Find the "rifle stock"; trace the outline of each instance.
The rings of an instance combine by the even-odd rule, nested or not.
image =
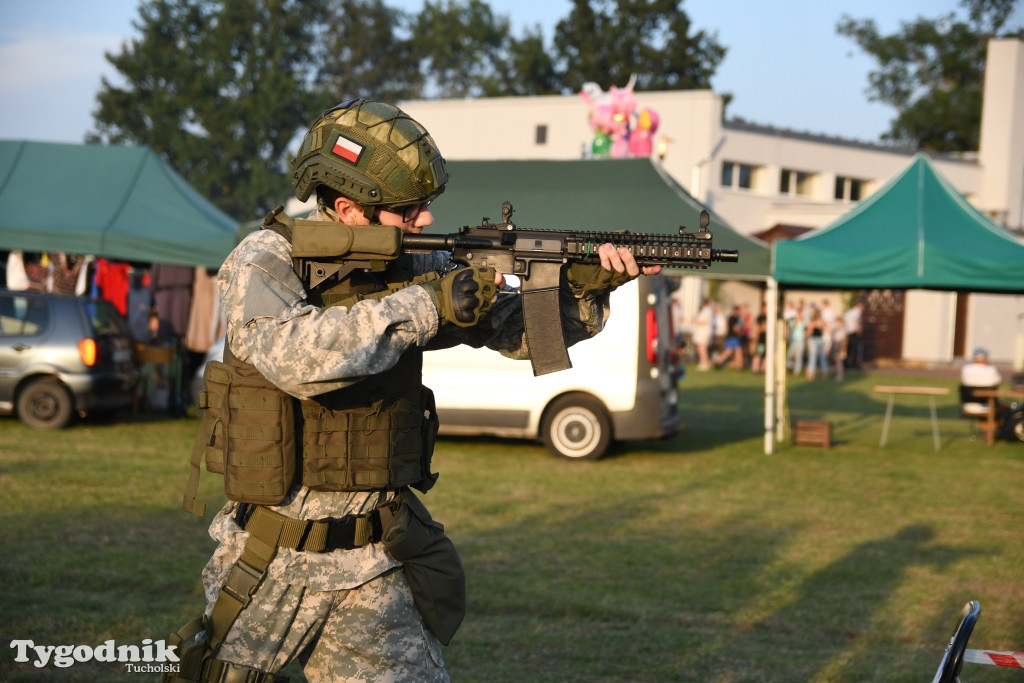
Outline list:
[[[423,234],[403,233],[400,228],[374,226],[364,229],[346,225],[334,239],[331,231],[322,229],[322,222],[294,221],[293,256],[297,271],[308,289],[329,280],[342,279],[355,269],[381,270],[402,252],[412,253],[451,252],[453,262],[468,266],[490,266],[500,273],[515,275],[521,278],[525,329],[535,376],[572,367],[562,332],[558,301],[561,267],[565,263],[599,264],[598,247],[605,243],[628,248],[640,267],[657,265],[674,268],[705,269],[714,261],[738,262],[738,251],[713,248],[709,213],[701,211],[699,231],[687,233],[681,225],[677,235],[541,229],[520,229],[511,221],[512,203],[504,202],[500,224],[483,217],[480,226],[462,226],[456,234]],[[374,237],[360,239],[359,234],[365,230],[376,231]]]

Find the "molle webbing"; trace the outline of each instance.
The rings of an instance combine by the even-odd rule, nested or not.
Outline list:
[[[183,505],[184,509],[201,516],[205,513],[205,504],[195,500],[201,461],[205,458],[207,471],[224,475],[225,493],[230,500],[273,505],[282,502],[294,483],[297,455],[294,399],[275,387],[250,365],[209,361],[204,372],[205,391],[200,393],[198,407],[205,410],[192,452],[190,477]]]
[[[417,395],[416,400],[399,399],[389,406],[343,410],[325,410],[322,404],[312,401],[302,401],[303,427],[303,483],[311,488],[329,490],[371,490],[418,484],[424,477],[422,432],[424,415]]]

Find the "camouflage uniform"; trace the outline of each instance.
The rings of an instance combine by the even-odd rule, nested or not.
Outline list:
[[[296,397],[307,398],[349,385],[392,367],[409,347],[443,348],[465,343],[478,347],[485,345],[513,358],[528,358],[518,296],[502,296],[476,327],[439,326],[437,310],[425,288],[412,285],[384,298],[322,309],[308,304],[303,286],[293,270],[289,243],[274,231],[260,230],[247,237],[229,256],[220,271],[218,281],[228,325],[227,346],[238,359],[250,363],[279,388]],[[316,553],[280,548],[251,604],[239,615],[217,654],[219,659],[275,673],[298,657],[311,681],[448,681],[438,641],[424,626],[400,567],[377,542],[351,550]],[[297,485],[283,504],[269,508],[293,518],[319,519],[369,511],[391,496],[390,492],[322,492]],[[236,504],[230,501],[214,519],[209,532],[219,544],[203,573],[209,615],[220,588],[249,536],[233,520]],[[573,294],[563,286],[561,308],[567,343],[574,343],[600,332],[608,315],[608,294]],[[414,269],[419,273],[440,269],[449,261],[446,253],[414,256]]]

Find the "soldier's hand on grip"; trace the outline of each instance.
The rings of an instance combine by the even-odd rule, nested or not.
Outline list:
[[[497,291],[495,280],[495,270],[490,267],[468,267],[456,270],[423,286],[431,293],[438,311],[441,322],[447,322],[462,327],[469,327],[478,324],[481,318],[490,308]]]

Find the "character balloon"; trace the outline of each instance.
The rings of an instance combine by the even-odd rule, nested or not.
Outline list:
[[[638,113],[634,92],[636,77],[635,73],[624,88],[612,85],[607,93],[595,82],[586,82],[579,93],[589,107],[589,122],[594,136],[591,143],[591,153],[596,157],[626,158],[632,156],[650,156],[652,149],[652,137],[658,126],[658,116],[655,111],[647,108]]]
[[[629,147],[631,154],[636,157],[650,156],[653,150],[653,135],[657,130],[659,122],[659,117],[656,111],[644,107],[637,116],[636,124],[630,134]]]

